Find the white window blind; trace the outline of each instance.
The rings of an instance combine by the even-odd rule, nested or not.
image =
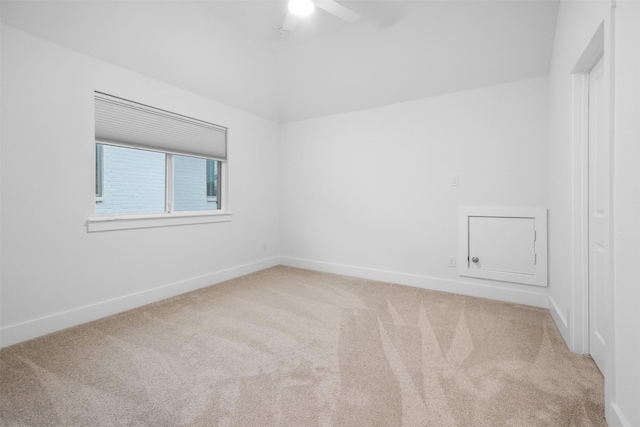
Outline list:
[[[226,160],[227,156],[227,147],[226,140],[227,128],[184,116],[112,96],[99,92],[95,92],[95,138],[101,142],[119,144],[192,156],[196,156]]]

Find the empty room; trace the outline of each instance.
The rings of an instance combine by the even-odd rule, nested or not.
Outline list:
[[[94,0],[1,0],[0,293],[0,426],[640,426],[640,0]]]

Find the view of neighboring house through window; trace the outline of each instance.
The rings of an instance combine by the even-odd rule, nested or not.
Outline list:
[[[102,181],[102,195],[96,204],[96,214],[159,213],[165,212],[166,196],[165,192],[166,180],[166,154],[152,151],[101,144],[97,144],[102,154],[102,176],[95,179]]]
[[[209,196],[209,163],[217,164],[218,161],[201,158],[175,155],[173,158],[174,164],[174,210],[179,211],[202,210],[213,210],[217,209],[217,198],[214,196]]]
[[[218,184],[219,174],[218,176],[219,162],[212,160],[207,160],[206,169],[206,188],[207,196],[211,201],[215,201],[217,197],[218,191]]]
[[[96,171],[95,188],[95,195],[97,201],[102,197],[102,192],[103,184],[102,186],[103,168],[103,148],[101,144],[96,144],[95,151],[95,167]]]
[[[196,211],[213,211],[222,209],[220,194],[221,170],[226,160],[226,128],[106,95],[96,93],[96,165],[95,169],[96,201],[95,213],[100,214],[149,214]]]

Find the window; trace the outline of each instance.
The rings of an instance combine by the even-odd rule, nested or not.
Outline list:
[[[96,120],[95,147],[95,212],[97,216],[90,218],[87,224],[89,231],[209,222],[230,221],[230,215],[226,207],[222,183],[226,164],[226,128],[198,120],[101,93],[95,92]]]

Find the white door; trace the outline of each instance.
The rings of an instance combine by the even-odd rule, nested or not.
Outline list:
[[[589,79],[589,202],[589,345],[590,353],[600,370],[604,373],[606,333],[608,320],[606,309],[605,274],[604,270],[606,257],[605,232],[605,224],[607,212],[605,164],[606,158],[604,124],[604,81],[603,62],[601,58],[591,71]]]
[[[530,275],[535,274],[536,255],[535,250],[535,218],[489,217],[477,217],[469,216],[469,248],[468,267],[473,269]]]

